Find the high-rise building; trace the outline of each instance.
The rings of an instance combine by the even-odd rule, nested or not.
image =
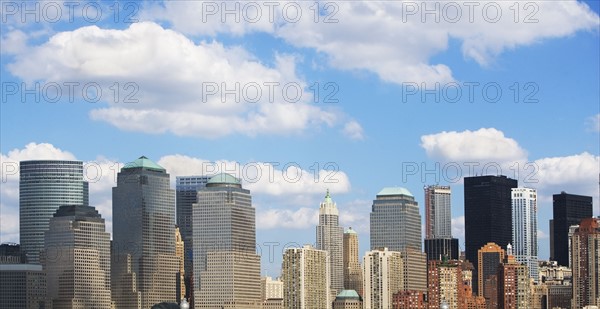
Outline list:
[[[79,161],[55,160],[20,161],[19,203],[20,227],[20,236],[21,248],[27,255],[29,263],[40,264],[39,255],[44,246],[44,234],[48,229],[50,220],[59,207],[63,205],[89,205],[88,185],[83,176],[83,163]]]
[[[330,308],[332,302],[329,289],[330,285],[329,264],[329,257],[326,251],[316,249],[308,245],[301,248],[289,248],[284,252],[282,266],[282,278],[284,290],[283,295],[285,309],[308,308]]]
[[[573,284],[573,288],[572,309],[580,309],[589,306],[600,306],[600,218],[587,218],[582,220],[571,238],[572,246],[571,254],[572,258]]]
[[[446,304],[448,309],[460,309],[463,302],[463,293],[465,292],[463,286],[462,269],[459,261],[455,260],[449,261],[445,259],[441,261],[433,260],[428,262],[428,309],[440,308],[442,304]]]
[[[26,255],[21,249],[21,245],[14,243],[2,243],[0,246],[0,264],[27,264],[27,259]]]
[[[373,250],[366,252],[363,262],[364,293],[363,300],[364,308],[370,308],[391,309],[393,304],[393,295],[403,289],[404,277],[404,268],[402,254],[396,251],[389,251],[388,248],[380,248],[382,249]]]
[[[343,239],[343,261],[344,283],[344,288],[347,290],[355,290],[359,295],[363,295],[363,290],[362,269],[359,260],[359,249],[358,236],[357,232],[350,227],[344,234]]]
[[[418,291],[427,292],[427,259],[425,253],[408,247],[407,249],[400,251],[403,262],[403,281],[402,290]]]
[[[513,238],[512,243],[515,257],[517,262],[527,265],[529,272],[529,277],[538,282],[537,233],[537,193],[535,189],[525,188],[514,188],[512,191],[512,229]]]
[[[371,250],[387,247],[391,251],[401,251],[409,247],[416,250],[422,251],[421,222],[421,218],[418,205],[414,197],[407,189],[399,187],[390,187],[382,189],[377,195],[373,202],[372,209],[370,216],[370,246]]]
[[[569,262],[569,258],[568,235],[570,226],[579,224],[582,219],[592,217],[593,214],[592,197],[572,194],[561,192],[562,193],[553,195],[553,218],[550,223],[551,238],[550,259],[558,262],[559,265],[570,267]]]
[[[430,185],[424,187],[425,197],[425,217],[426,221],[425,226],[426,239],[447,238],[452,238],[451,229],[451,188],[447,186]]]
[[[454,238],[441,238],[437,239],[424,239],[424,248],[428,261],[433,260],[441,260],[445,257],[451,260],[459,260],[459,246],[458,239]]]
[[[43,265],[47,273],[48,299],[52,308],[61,308],[84,309],[88,308],[111,309],[110,260],[110,235],[105,229],[105,221],[94,207],[79,205],[60,206],[50,221],[49,229],[45,234],[45,244],[42,256]]]
[[[197,202],[197,191],[204,187],[210,178],[210,176],[176,176],[176,204],[177,224],[179,227],[182,239],[184,243],[185,260],[184,264],[186,292],[185,293],[192,308],[194,304],[193,293],[193,281],[192,283],[193,274],[193,204]]]
[[[319,223],[316,229],[316,249],[327,251],[329,255],[330,269],[330,276],[331,292],[337,294],[344,289],[343,241],[343,228],[339,224],[339,213],[335,203],[332,201],[328,189],[324,201],[320,203],[319,214]]]
[[[493,242],[504,248],[512,241],[512,210],[511,189],[518,187],[518,181],[504,176],[475,176],[475,177],[464,177],[464,205],[465,227],[465,240],[466,258],[475,265],[479,265],[478,260],[478,250],[483,247],[489,242]],[[479,281],[475,279],[472,290],[482,292],[478,287]],[[474,275],[476,278],[478,269],[476,267]]]
[[[261,301],[263,302],[268,299],[278,299],[283,298],[283,281],[276,279],[275,280],[268,276],[264,276],[266,277],[261,277]]]
[[[260,273],[260,258],[256,253],[256,243],[255,210],[252,206],[250,191],[242,188],[240,180],[228,174],[218,174],[210,178],[205,187],[198,190],[197,201],[193,206],[193,241],[195,301],[194,308],[215,308],[227,303],[227,308],[259,308],[261,304]]]
[[[176,226],[175,231],[175,251],[179,261],[178,268],[176,287],[176,292],[178,303],[183,299],[185,299],[186,292],[185,283],[185,270],[184,263],[185,265],[184,243],[178,226]]]
[[[363,309],[362,300],[359,294],[354,290],[342,290],[336,297],[333,303],[333,309]]]
[[[478,295],[484,297],[488,305],[493,304],[497,304],[497,274],[498,268],[505,258],[505,251],[498,245],[494,243],[489,243],[479,249],[478,252],[478,269],[477,273],[478,289]],[[494,305],[491,307],[496,308]]]
[[[428,308],[426,300],[427,293],[421,291],[401,290],[393,295],[393,309],[424,309]]]
[[[522,264],[516,260],[514,256],[509,253],[506,257],[503,263],[498,266],[497,277],[498,281],[497,284],[498,290],[497,294],[498,300],[498,308],[505,309],[530,309],[531,293],[529,272],[526,264]]]
[[[164,168],[143,156],[125,165],[117,175],[117,186],[113,188],[113,228],[112,259],[112,291],[116,309],[127,308],[149,308],[155,304],[163,302],[178,302],[176,291],[179,263],[179,259],[176,253],[175,224],[175,197],[174,190],[170,188],[170,177]]]
[[[30,309],[51,308],[47,303],[46,295],[47,289],[46,274],[41,265],[35,264],[13,263],[0,263],[0,304],[3,309]]]

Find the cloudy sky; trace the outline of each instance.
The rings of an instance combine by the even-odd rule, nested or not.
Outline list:
[[[19,242],[17,162],[28,159],[77,159],[85,162],[91,203],[99,209],[111,231],[111,192],[118,168],[144,154],[167,169],[174,183],[175,176],[230,172],[236,174],[252,192],[257,215],[257,241],[263,257],[263,274],[279,274],[282,247],[314,242],[320,201],[328,188],[339,209],[341,225],[358,230],[363,253],[369,246],[369,209],[377,192],[387,186],[403,186],[414,194],[422,209],[424,185],[440,183],[452,186],[453,232],[464,248],[463,176],[500,173],[519,180],[519,185],[539,189],[538,216],[540,258],[549,257],[548,221],[552,216],[552,194],[562,191],[594,196],[594,214],[599,215],[598,201],[600,168],[600,119],[599,6],[597,1],[562,1],[438,2],[399,1],[291,2],[249,2],[153,1],[120,3],[106,2],[1,2],[1,141],[2,179],[0,213],[0,242]]]

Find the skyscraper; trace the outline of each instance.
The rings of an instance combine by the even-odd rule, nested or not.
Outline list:
[[[282,272],[284,309],[308,308],[330,308],[332,302],[330,290],[329,257],[326,251],[315,249],[306,244],[303,248],[289,248],[284,252],[282,264]]]
[[[116,309],[127,308],[148,308],[157,303],[178,301],[176,291],[179,260],[176,254],[175,223],[175,197],[174,190],[170,188],[170,177],[166,170],[146,157],[142,156],[136,160],[125,165],[117,175],[117,186],[113,188],[113,218],[112,291]]]
[[[336,294],[344,289],[343,250],[343,228],[339,226],[339,214],[336,205],[331,198],[328,189],[324,201],[320,203],[319,214],[319,223],[316,229],[316,249],[327,251],[329,255],[330,268],[330,281],[332,293]]]
[[[359,253],[358,234],[351,227],[344,233],[343,240],[343,261],[344,283],[344,289],[349,290],[354,290],[360,294],[358,295],[363,295],[363,290],[362,269],[359,260]]]
[[[19,205],[21,249],[27,254],[29,263],[40,264],[39,255],[44,246],[44,233],[49,229],[49,221],[60,206],[65,205],[89,205],[88,184],[83,177],[83,165],[81,161],[51,160],[20,161]]]
[[[489,243],[479,249],[478,252],[478,265],[477,269],[478,295],[483,296],[488,304],[488,308],[496,308],[497,304],[497,274],[498,268],[505,258],[505,251],[501,247],[494,243]]]
[[[403,289],[404,275],[403,273],[404,269],[402,256],[400,252],[389,251],[386,247],[366,252],[363,262],[364,292],[363,301],[364,308],[370,308],[391,309],[393,302],[393,295]]]
[[[47,289],[46,274],[41,265],[35,264],[13,263],[0,263],[0,303],[3,309],[32,309],[49,308],[46,295]]]
[[[460,261],[454,260],[448,260],[444,258],[442,261],[438,260],[433,260],[428,262],[428,280],[428,308],[440,308],[441,304],[445,303],[449,309],[456,309],[463,308],[464,298],[465,291],[461,265]]]
[[[459,250],[458,239],[452,238],[451,227],[451,190],[449,186],[443,186],[431,185],[424,187],[425,197],[425,203],[426,225],[425,224],[426,238],[424,241],[424,246],[427,256],[427,260],[442,260],[443,257],[454,260],[459,258]]]
[[[553,195],[553,219],[550,224],[551,236],[551,246],[550,259],[558,262],[558,265],[569,266],[568,235],[570,226],[579,224],[582,219],[592,217],[593,213],[592,202],[592,197],[572,194],[561,192],[562,193]]]
[[[451,190],[449,186],[442,186],[433,185],[424,187],[425,197],[425,220],[426,218],[425,230],[427,239],[437,239],[452,238],[451,229]]]
[[[464,201],[466,258],[475,265],[478,265],[478,250],[484,246],[489,242],[493,242],[504,248],[512,241],[512,210],[511,189],[518,186],[517,180],[511,179],[504,176],[476,176],[476,177],[464,177]],[[483,292],[478,287],[479,281],[473,280],[473,291]],[[473,275],[477,278],[477,267]]]
[[[255,209],[252,207],[250,191],[241,187],[240,180],[228,174],[219,174],[210,178],[205,187],[198,191],[197,202],[193,206],[193,240],[195,303],[195,308],[213,308],[227,303],[229,308],[259,308],[261,301],[260,276],[260,258],[256,253]]]
[[[176,294],[178,302],[185,298],[186,294],[185,281],[185,271],[184,266],[185,262],[184,247],[184,242],[183,242],[179,227],[176,226],[175,231],[175,237],[176,255],[178,258],[178,269],[176,287]]]
[[[573,288],[572,309],[580,309],[586,306],[600,306],[600,218],[586,218],[581,221],[571,238],[572,246],[571,254],[572,256]]]
[[[370,216],[370,249],[374,249],[387,247],[391,251],[400,251],[410,247],[418,251],[422,251],[421,222],[421,218],[418,205],[413,196],[407,189],[399,187],[391,187],[382,189],[377,195],[373,202],[372,209]]]
[[[510,253],[508,253],[503,263],[498,266],[497,275],[497,285],[498,289],[497,294],[498,299],[497,303],[499,308],[506,309],[527,309],[531,308],[531,290],[529,274],[526,264],[522,264],[516,260],[514,256]]]
[[[512,188],[512,220],[513,238],[512,243],[515,257],[517,262],[526,264],[529,272],[529,277],[538,282],[537,233],[537,193],[535,189],[525,188]]]
[[[110,260],[110,235],[105,229],[105,221],[94,207],[78,205],[60,206],[50,221],[49,229],[45,234],[45,248],[42,255],[43,264],[47,274],[48,298],[53,308],[61,308],[84,309],[88,308],[111,309]]]

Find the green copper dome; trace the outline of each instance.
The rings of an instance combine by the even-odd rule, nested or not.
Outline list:
[[[221,173],[213,176],[208,180],[207,184],[230,184],[239,185],[241,184],[239,179],[229,174],[225,173]]]
[[[336,298],[342,298],[349,299],[347,298],[356,299],[360,298],[359,294],[355,291],[355,290],[342,290],[337,296]]]
[[[356,231],[351,228],[353,227],[349,227],[349,229],[345,231],[345,234],[357,234],[357,233]]]
[[[127,163],[123,168],[124,169],[144,168],[150,170],[165,172],[166,170],[162,167],[151,160],[144,156],[141,156],[141,157],[132,162]]]
[[[412,193],[405,188],[401,187],[385,187],[387,188],[383,188],[377,195],[403,195],[413,197]]]

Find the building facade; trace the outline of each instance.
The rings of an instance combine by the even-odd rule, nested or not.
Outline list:
[[[428,261],[433,260],[441,260],[445,257],[451,260],[455,260],[459,259],[459,244],[458,239],[454,238],[440,238],[436,239],[424,239],[424,248]]]
[[[518,262],[513,255],[508,255],[503,263],[498,266],[498,272],[497,276],[498,280],[498,290],[497,294],[498,298],[498,308],[505,309],[529,309],[531,304],[531,292],[529,272],[526,265]]]
[[[257,308],[261,306],[260,272],[260,258],[256,253],[256,243],[255,210],[252,206],[250,191],[241,187],[240,180],[228,174],[218,174],[210,178],[205,187],[198,191],[197,202],[193,206],[193,257],[195,308],[211,308],[223,304],[229,304],[227,308]]]
[[[475,177],[464,177],[464,205],[465,227],[465,241],[466,259],[473,263],[474,265],[478,265],[478,250],[490,242],[496,243],[504,249],[512,240],[512,210],[511,189],[518,187],[518,181],[504,176],[475,176]],[[483,292],[478,287],[480,281],[473,281],[473,291]],[[476,278],[478,269],[476,267],[474,275]]]
[[[529,277],[538,282],[538,264],[537,219],[537,190],[528,188],[514,188],[512,191],[512,221],[513,237],[512,244],[516,261],[527,265],[529,272]]]
[[[178,226],[176,226],[175,231],[175,253],[178,258],[178,267],[176,287],[176,293],[178,304],[181,300],[186,298],[185,275],[185,254],[184,250],[185,246]]]
[[[580,309],[586,306],[600,306],[600,218],[586,218],[581,221],[571,238],[572,248],[571,252],[572,260],[573,284],[573,288],[572,309]]]
[[[45,234],[45,245],[42,254],[43,265],[47,275],[47,295],[49,304],[55,309],[63,308],[68,309],[84,309],[88,308],[111,309],[111,292],[110,235],[105,229],[105,221],[94,207],[79,205],[60,206],[50,221],[49,229]]]
[[[0,263],[0,303],[3,309],[29,309],[52,308],[48,304],[46,295],[47,287],[46,274],[41,265],[37,264],[9,263]]]
[[[592,196],[586,196],[571,194],[564,192],[560,192],[562,193],[553,195],[553,218],[550,222],[550,259],[563,266],[571,267],[569,263],[569,239],[568,235],[570,226],[579,224],[582,219],[592,217],[593,213]]]
[[[332,293],[336,294],[340,292],[344,289],[344,276],[343,253],[343,228],[339,224],[339,213],[335,203],[332,200],[328,190],[327,192],[324,201],[320,203],[319,214],[319,223],[316,229],[316,249],[327,251],[330,257],[330,280]]]
[[[174,190],[170,188],[170,177],[166,170],[146,157],[143,156],[125,165],[117,175],[117,186],[113,188],[113,202],[112,285],[113,299],[116,309],[127,308],[149,308],[155,304],[163,302],[177,302],[177,280],[179,269],[179,259],[176,254],[175,223],[175,197]]]
[[[505,258],[505,251],[498,245],[494,243],[489,243],[478,250],[478,265],[477,269],[478,295],[484,297],[489,309],[492,305],[492,308],[496,308],[497,302],[497,283],[498,285],[497,276],[498,268]]]
[[[419,213],[419,207],[414,197],[407,189],[399,187],[391,187],[382,189],[377,195],[373,202],[372,209],[370,216],[370,246],[371,250],[387,247],[391,251],[401,251],[409,247],[416,250],[422,251],[421,222],[421,217]]]
[[[347,290],[355,290],[359,295],[363,295],[363,290],[362,269],[359,260],[359,249],[358,234],[351,227],[344,233],[343,240],[343,261],[344,283],[344,288]]]
[[[363,309],[362,300],[359,294],[354,290],[342,290],[336,297],[333,303],[333,309]]]
[[[404,289],[404,266],[402,254],[396,251],[390,251],[386,248],[382,248],[378,250],[373,250],[366,252],[363,262],[364,293],[363,300],[364,308],[370,308],[391,309],[393,304],[393,295],[398,292]]]
[[[60,206],[65,205],[89,205],[88,185],[83,176],[83,163],[79,161],[59,160],[32,160],[32,161],[20,161],[19,200],[20,241],[22,251],[26,253],[29,263],[40,264],[39,255],[44,246],[44,233],[49,229],[49,221]]]
[[[316,249],[308,245],[301,248],[289,248],[284,252],[282,264],[283,297],[285,309],[320,308],[330,308],[332,302],[330,290],[329,257],[326,251]]]
[[[431,185],[424,187],[425,199],[425,225],[426,239],[447,238],[452,238],[451,227],[451,188],[448,186]]]

